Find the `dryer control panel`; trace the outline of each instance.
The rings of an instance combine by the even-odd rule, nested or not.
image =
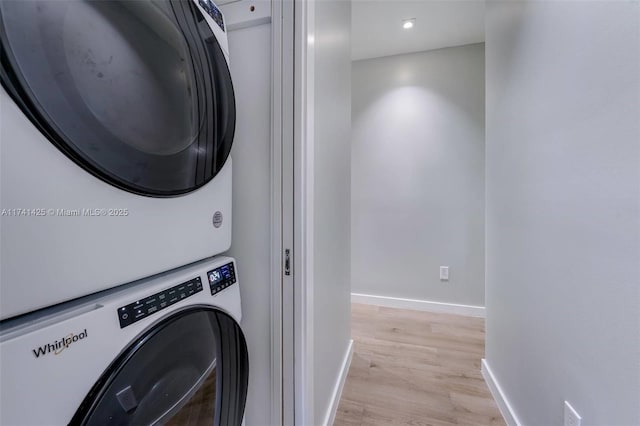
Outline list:
[[[234,265],[232,261],[222,266],[207,272],[211,294],[213,295],[225,289],[235,283],[236,283],[236,278],[235,274]]]
[[[224,32],[225,28],[222,14],[215,4],[210,0],[199,0],[200,5],[211,17],[218,25]]]
[[[118,308],[118,315],[121,329],[149,316],[159,311],[199,292],[203,289],[200,276],[196,278],[154,294],[124,306]]]

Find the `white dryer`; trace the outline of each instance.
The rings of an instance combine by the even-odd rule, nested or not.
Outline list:
[[[228,61],[227,37],[223,15],[210,0],[91,1],[73,0],[0,1],[0,103],[1,237],[0,319],[6,319],[132,281],[218,254],[231,247],[232,165],[229,157],[236,125],[235,102]]]
[[[241,425],[248,386],[248,358],[245,340],[239,324],[241,317],[241,303],[235,263],[232,258],[219,257],[82,299],[1,323],[0,339],[0,425],[153,425],[158,424],[186,426],[203,424],[229,426]]]

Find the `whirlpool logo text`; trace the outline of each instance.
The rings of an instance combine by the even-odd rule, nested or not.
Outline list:
[[[31,350],[36,358],[53,353],[54,355],[58,355],[72,344],[86,338],[87,336],[87,331],[85,328],[83,331],[77,334],[72,333],[67,336],[48,344],[39,347]]]

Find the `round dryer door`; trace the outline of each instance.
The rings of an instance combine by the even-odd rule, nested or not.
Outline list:
[[[239,426],[242,422],[248,385],[248,357],[245,340],[237,323],[227,314],[208,308],[193,308],[176,314],[162,321],[147,332],[122,353],[112,364],[93,387],[70,422],[77,425],[174,425],[178,426],[205,425]]]
[[[67,156],[92,174],[122,189],[148,196],[175,196],[195,190],[214,178],[225,162],[231,149],[235,128],[235,103],[232,83],[225,55],[212,28],[224,29],[218,10],[210,2],[203,3],[219,23],[203,15],[202,10],[193,0],[108,1],[58,0],[0,1],[1,83],[15,102],[38,129]]]

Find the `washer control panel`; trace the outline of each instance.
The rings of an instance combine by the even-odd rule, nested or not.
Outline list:
[[[225,289],[235,283],[236,283],[236,279],[234,266],[233,262],[230,262],[208,272],[207,271],[207,275],[211,292],[212,296],[213,295]]]
[[[167,289],[124,306],[118,308],[118,316],[121,329],[147,317],[165,308],[174,304],[203,290],[201,278],[197,277],[186,282]]]

